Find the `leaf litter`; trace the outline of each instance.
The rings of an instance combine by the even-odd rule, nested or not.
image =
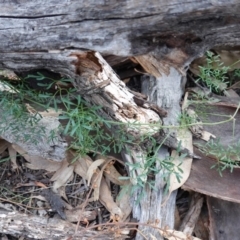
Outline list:
[[[72,150],[68,151],[66,159],[61,162],[56,162],[37,156],[30,155],[18,145],[9,143],[1,138],[0,143],[0,154],[8,150],[12,164],[9,170],[15,172],[20,168],[23,172],[19,173],[18,178],[25,172],[33,172],[26,174],[30,176],[21,184],[18,183],[18,188],[14,188],[22,191],[32,187],[35,189],[30,192],[31,206],[36,209],[41,208],[41,215],[48,214],[44,209],[50,208],[55,212],[63,219],[67,219],[73,222],[77,222],[80,218],[82,222],[91,221],[96,222],[97,216],[97,212],[93,206],[91,208],[92,203],[91,199],[79,200],[85,197],[91,187],[93,190],[93,201],[97,203],[99,209],[106,208],[110,213],[108,221],[113,218],[116,221],[122,221],[128,219],[131,212],[130,207],[129,198],[121,200],[121,204],[117,204],[115,200],[117,196],[113,197],[111,191],[111,184],[125,185],[129,182],[125,180],[119,180],[118,177],[122,176],[113,165],[114,158],[98,159],[94,162],[89,156],[83,157],[80,156]],[[39,170],[43,171],[42,179],[38,180],[38,177],[33,177]],[[46,185],[41,183],[46,176],[49,180],[50,185]],[[71,188],[75,189],[76,195],[73,199],[68,192],[74,192]],[[82,208],[84,201],[87,201],[86,208]],[[71,164],[73,158],[77,160]],[[127,205],[129,211],[125,211]],[[43,196],[43,199],[36,196]],[[30,180],[32,183],[26,183]],[[40,205],[41,200],[44,202]],[[28,208],[26,203],[26,209]]]

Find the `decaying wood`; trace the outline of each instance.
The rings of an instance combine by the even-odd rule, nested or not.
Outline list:
[[[158,111],[154,110],[153,111],[150,105],[138,106],[134,100],[134,96],[121,80],[117,76],[112,69],[102,57],[99,53],[92,52],[70,51],[55,54],[51,54],[51,57],[40,53],[31,55],[27,54],[20,54],[27,59],[32,62],[31,63],[23,61],[20,66],[16,65],[13,70],[26,69],[26,66],[30,64],[34,68],[41,69],[48,64],[48,67],[54,71],[58,71],[61,67],[61,73],[68,77],[75,80],[74,84],[79,92],[89,103],[102,106],[100,113],[105,118],[126,123],[137,122],[145,125],[136,128],[132,127],[125,130],[138,138],[143,134],[149,132],[156,133],[161,125],[161,119]],[[23,147],[26,151],[32,149],[33,155],[37,155],[55,160],[64,159],[64,151],[66,147],[66,143],[62,142],[62,148],[58,147],[61,142],[49,147],[45,140],[50,138],[46,133],[46,139],[40,139],[38,145],[28,142],[26,147],[22,141],[17,141],[17,144]],[[10,142],[15,142],[14,136],[9,129],[2,137]],[[7,55],[12,64],[17,59],[11,54]],[[159,123],[159,127],[149,127],[147,123]],[[57,150],[61,149],[54,155],[52,152],[55,145]],[[50,130],[52,129],[52,125],[50,125],[50,121],[46,121],[46,125],[51,126]],[[11,64],[8,68],[14,68]],[[49,57],[51,58],[51,63],[49,63]],[[58,59],[61,54],[61,61]],[[53,127],[56,127],[56,122]]]
[[[161,206],[164,198],[163,189],[165,183],[162,177],[162,171],[155,176],[155,181],[154,188],[156,189],[152,189],[147,185],[142,189],[135,193],[132,204],[133,208],[133,216],[139,220],[139,222],[152,224],[155,226],[161,227],[163,228],[167,226],[173,229],[174,221],[175,200],[177,191],[173,192],[170,197],[165,206]],[[142,232],[146,236],[150,236],[150,233],[158,239],[164,239],[160,234],[160,232],[153,228],[146,226],[139,226],[140,233],[138,232],[136,239],[144,239],[141,234]],[[162,147],[158,154],[159,159],[163,159],[169,156],[168,150],[166,147]],[[136,204],[136,202],[133,202],[139,200],[139,195],[140,197],[143,190],[144,192],[139,204]],[[159,167],[159,163],[156,163],[156,167]]]
[[[197,221],[200,214],[203,203],[203,197],[201,194],[197,193],[193,193],[191,197],[191,201],[188,212],[182,221],[182,223],[179,229],[181,231],[188,235],[192,235],[194,229]]]
[[[235,203],[211,197],[207,197],[207,202],[210,219],[210,237],[211,239],[224,240],[226,239],[237,240],[239,239],[240,229],[239,230],[240,212],[239,203]]]
[[[220,98],[215,98],[218,102],[210,104],[203,105],[199,108],[196,104],[192,106],[202,111],[202,116],[198,116],[204,124],[205,122],[204,129],[219,138],[214,141],[218,141],[222,146],[227,147],[238,142],[240,138],[240,110],[236,114],[235,119],[230,119],[235,113],[240,101],[232,99],[232,101],[227,101],[230,99],[225,97],[220,96]],[[201,141],[197,140],[194,142],[203,144]],[[206,123],[215,123],[211,126]],[[226,122],[219,124],[216,124],[223,121]]]
[[[153,76],[144,76],[142,80],[142,85],[143,93],[148,96],[150,100],[158,106],[168,110],[168,115],[163,120],[163,126],[178,125],[178,117],[181,113],[180,102],[183,92],[184,80],[185,76],[173,67],[168,65],[164,62],[158,61],[153,56],[149,55],[150,56],[143,56],[144,62],[140,61],[143,67],[147,64],[155,64],[155,71],[159,71],[158,74],[152,74],[158,77],[157,78]],[[155,177],[155,190],[151,189],[147,186],[142,190],[146,192],[138,207],[135,203],[133,209],[133,216],[140,220],[140,222],[144,222],[153,223],[158,226],[163,228],[167,226],[170,228],[174,228],[174,215],[176,191],[172,193],[165,206],[161,206],[164,198],[164,187],[165,183],[163,177],[163,169]],[[162,238],[159,232],[152,228],[139,226],[139,230],[147,235],[151,234],[158,239]],[[159,161],[164,159],[170,155],[166,147],[162,147],[159,151],[158,155]],[[168,72],[168,74],[161,72],[157,69],[162,69],[163,65]],[[137,239],[143,239],[142,235],[138,233]],[[156,162],[157,169],[161,165]],[[152,71],[150,68],[146,71]],[[174,136],[174,130],[172,130],[173,134]],[[162,142],[158,143],[162,145]]]
[[[211,155],[207,156],[195,149],[195,153],[201,157],[201,159],[194,161],[192,167],[191,172],[189,178],[183,186],[188,189],[225,200],[231,201],[235,202],[240,203],[240,198],[238,186],[234,183],[237,181],[239,174],[239,168],[234,168],[231,173],[229,168],[223,171],[221,177],[216,169],[211,167],[216,164],[218,160],[217,158],[218,156]],[[203,123],[216,123],[213,125],[204,125],[204,129],[210,132],[219,138],[212,141],[219,141],[219,149],[230,146],[235,144],[239,141],[240,133],[240,111],[236,115],[233,123],[233,120],[229,121],[230,117],[234,115],[236,111],[237,104],[232,102],[228,102],[226,97],[222,97],[222,102],[213,103],[210,105],[201,105],[201,110],[203,113],[202,119],[201,119]],[[195,144],[197,143],[204,146],[206,144],[199,140],[195,139]],[[237,160],[238,158],[232,155],[232,160]],[[215,124],[223,121],[227,121],[221,124]],[[197,110],[199,106],[195,106]]]
[[[125,239],[124,236],[119,236],[115,235],[111,232],[103,231],[104,232],[93,231],[87,230],[83,228],[79,228],[75,236],[75,231],[76,225],[72,224],[72,223],[55,218],[46,218],[38,216],[31,216],[17,212],[9,212],[4,210],[0,210],[0,232],[3,233],[12,235],[16,237],[21,236],[27,239],[30,238],[30,239],[57,240],[61,239],[62,240],[72,239],[72,238],[81,240],[98,239],[108,239],[106,240],[115,239]]]
[[[183,186],[185,190],[190,190],[194,191],[210,196],[233,202],[240,203],[240,188],[238,184],[236,184],[237,179],[239,178],[240,170],[239,168],[235,168],[231,174],[229,169],[223,171],[222,175],[223,177],[220,176],[216,169],[210,169],[216,162],[216,161],[209,157],[205,156],[201,153],[196,150],[196,152],[202,159],[193,161],[190,175],[188,179]]]
[[[138,1],[130,0],[119,3],[117,0],[111,1],[111,5],[105,2],[66,0],[59,2],[52,0],[45,2],[38,0],[33,2],[29,1],[17,2],[13,0],[1,3],[1,11],[0,52],[18,52],[22,50],[26,52],[35,51],[50,51],[62,49],[89,49],[98,51],[104,54],[109,54],[128,56],[147,53],[160,45],[160,54],[164,55],[173,48],[182,48],[188,54],[194,52],[198,54],[201,48],[210,47],[218,45],[238,45],[239,33],[239,14],[240,4],[237,0],[223,1],[213,1],[207,0],[203,2],[189,1],[191,2],[171,0],[169,1],[157,1],[151,0],[147,2],[143,0]]]
[[[199,238],[202,239],[209,239],[209,213],[207,207],[208,206],[204,203],[202,207],[201,212],[200,214],[197,222],[194,229],[194,235]]]

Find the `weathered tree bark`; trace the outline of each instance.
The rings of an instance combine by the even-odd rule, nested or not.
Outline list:
[[[89,49],[98,51],[104,54],[112,54],[126,56],[146,53],[160,46],[160,52],[163,56],[174,47],[185,49],[187,55],[192,54],[193,50],[197,55],[200,49],[218,45],[238,45],[239,31],[239,17],[240,3],[236,0],[230,0],[212,1],[208,0],[200,1],[179,1],[173,0],[167,1],[157,1],[151,0],[147,2],[143,0],[138,1],[130,0],[119,3],[119,1],[113,0],[111,3],[103,1],[97,2],[72,0],[72,1],[65,0],[60,2],[53,0],[45,2],[38,0],[33,2],[29,1],[1,1],[1,28],[0,35],[1,39],[0,48],[0,52],[45,51],[69,49]]]
[[[155,76],[142,76],[142,85],[143,93],[147,95],[151,101],[155,103],[160,107],[162,107],[168,111],[168,116],[163,119],[164,125],[169,126],[173,125],[178,126],[178,117],[181,113],[180,102],[183,92],[184,85],[186,81],[185,77],[178,71],[175,68],[167,66],[164,62],[158,61],[156,66],[159,66],[155,70]],[[164,192],[163,188],[165,184],[163,177],[164,169],[160,168],[160,162],[169,157],[169,153],[167,147],[161,147],[158,153],[158,160],[156,163],[156,168],[162,169],[155,177],[155,183],[154,190],[147,187],[145,187],[146,194],[145,195],[139,206],[134,205],[133,211],[133,215],[142,222],[148,222],[156,225],[162,228],[168,227],[173,229],[174,225],[174,216],[176,191],[172,193],[167,202],[166,205],[162,206],[164,196]],[[152,228],[143,227],[139,226],[139,230],[145,234],[150,233],[158,239],[164,239],[160,236],[159,232]],[[153,56],[146,56],[143,58],[137,58],[142,64],[143,67],[150,63],[154,63]],[[166,128],[162,130],[167,137],[167,134],[173,135],[175,134],[174,130],[169,130]],[[167,75],[162,70],[164,68],[171,73]],[[142,235],[138,234],[137,239],[143,239]],[[153,71],[148,68],[148,71]],[[158,143],[162,144],[163,142]]]
[[[13,235],[17,237],[21,236],[25,239],[38,239],[49,240],[47,239],[57,240],[62,239],[60,240],[74,239],[78,240],[99,239],[104,239],[108,240],[115,239],[125,239],[120,236],[115,236],[111,231],[107,232],[106,231],[102,232],[94,231],[87,230],[81,227],[75,234],[76,225],[72,224],[72,223],[55,218],[50,219],[38,216],[29,216],[29,215],[16,212],[10,212],[2,210],[0,212],[0,232],[3,233]]]
[[[144,124],[150,121],[149,115],[154,116],[153,121],[160,121],[160,116],[151,109],[144,109],[135,103],[132,95],[119,80],[111,70],[102,69],[102,64],[106,66],[103,59],[93,52],[83,52],[88,50],[97,51],[110,60],[110,55],[125,57],[148,54],[153,57],[152,68],[158,68],[154,61],[162,63],[162,67],[156,76],[153,70],[149,71],[157,78],[164,78],[169,79],[177,73],[184,75],[190,62],[209,48],[218,46],[231,47],[239,45],[240,31],[239,19],[240,3],[236,0],[230,0],[214,1],[210,0],[185,2],[176,0],[162,1],[138,1],[130,0],[121,2],[114,0],[109,3],[105,1],[92,1],[64,0],[60,2],[55,0],[43,1],[14,1],[0,1],[0,69],[10,69],[18,72],[36,69],[47,69],[64,75],[72,79],[75,86],[83,97],[91,104],[101,104],[103,107],[102,116],[125,122],[135,118]],[[159,98],[151,100],[156,102],[160,107],[166,93],[173,94],[169,89],[158,90]],[[49,154],[49,149],[39,148],[39,155],[42,150],[45,155],[56,160],[63,159],[65,156],[59,156],[59,152]],[[167,214],[172,215],[174,204],[174,200],[166,210]],[[174,119],[175,110],[169,110],[170,116]],[[113,97],[115,92],[120,93],[120,98]],[[159,210],[157,216],[163,217]],[[145,217],[140,220],[144,221],[150,217]],[[178,97],[182,92],[177,92]],[[161,199],[161,193],[157,198]],[[166,219],[165,224],[170,222]]]

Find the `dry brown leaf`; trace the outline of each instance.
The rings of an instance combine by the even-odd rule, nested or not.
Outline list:
[[[120,161],[121,163],[121,160],[117,160],[116,158],[112,157],[108,157],[100,155],[99,156],[98,154],[96,159],[105,159],[106,161],[113,160],[108,163],[110,164],[107,164],[104,170],[104,175],[106,179],[107,182],[108,180],[115,184],[120,185],[127,185],[131,182],[128,180],[122,180],[120,179],[122,176],[113,165],[115,161]]]
[[[92,187],[94,190],[93,194],[94,198],[94,202],[95,201],[99,200],[100,190],[101,183],[103,178],[103,173],[104,172],[100,171],[96,174],[96,176],[92,182]]]
[[[90,185],[91,180],[94,174],[100,165],[101,165],[105,162],[107,161],[104,159],[99,159],[95,161],[89,166],[89,167],[87,171],[87,177],[88,185]]]
[[[130,181],[128,180],[123,180],[119,178],[123,176],[116,170],[116,169],[113,164],[112,165],[111,163],[107,165],[104,172],[104,176],[109,179],[112,183],[119,185],[126,185],[130,184]]]
[[[173,150],[171,156],[173,158],[172,162],[175,165],[173,174],[172,172],[170,175],[169,182],[169,188],[168,195],[165,199],[162,205],[164,205],[167,201],[171,193],[175,190],[179,188],[185,183],[188,178],[190,174],[192,162],[192,158],[191,157],[187,157],[181,158],[175,150]],[[187,149],[191,152],[193,152],[192,137],[192,136],[191,132],[187,129],[180,129],[178,132],[178,138],[180,142],[181,140],[182,147]],[[179,172],[180,175],[180,179],[177,178],[175,173],[174,172]],[[181,172],[180,173],[178,168],[179,168],[183,171]]]
[[[66,184],[73,176],[74,165],[69,165],[69,164],[66,158],[62,163],[61,167],[57,170],[55,174],[52,176],[51,181],[54,181],[53,187],[53,191],[57,192],[57,189],[62,186]]]
[[[43,195],[38,195],[36,196],[32,195],[31,194],[30,199],[37,199],[42,201],[46,201],[45,197],[41,196]]]
[[[61,196],[64,200],[65,198],[66,202],[64,203],[68,204],[66,203],[67,201],[68,203],[68,199],[66,193],[66,185],[62,186],[57,189],[57,191],[60,197]]]
[[[17,152],[12,146],[12,144],[9,144],[8,149],[9,154],[11,161],[13,170],[14,170],[18,169],[18,165],[16,159],[17,161]]]
[[[235,69],[239,69],[240,67],[240,60],[239,62],[240,56],[240,51],[236,51],[218,50],[213,50],[217,53],[216,54],[220,56],[220,62],[224,63],[223,64],[223,66],[230,67],[230,71],[232,71]],[[197,77],[200,73],[199,65],[200,66],[207,66],[206,56],[203,56],[203,57],[196,59],[191,63],[190,67],[190,71],[194,73]],[[213,63],[213,67],[214,69],[219,68],[219,65],[217,63]]]
[[[160,234],[165,238],[166,238],[170,240],[202,240],[196,237],[190,236],[187,235],[182,232],[174,230],[166,229],[167,230],[163,229],[165,230],[159,230]]]
[[[214,50],[220,57],[220,61],[223,62],[224,66],[230,67],[230,70],[233,71],[235,69],[239,69],[240,67],[240,51],[236,51],[222,50]]]
[[[104,179],[103,176],[103,171],[104,171],[106,167],[111,161],[111,159],[107,160],[104,159],[105,160],[105,164],[102,167],[100,171],[97,168],[96,170],[96,174],[93,175],[92,182],[92,186],[94,190],[93,196],[94,194],[94,199],[95,201],[99,199],[100,191],[100,187],[102,183],[102,179]],[[110,184],[108,186],[110,189]],[[108,182],[106,181],[105,181],[106,183]],[[102,159],[98,159],[101,160],[102,160]],[[96,161],[98,161],[97,159]]]
[[[79,175],[86,180],[87,180],[87,172],[89,167],[92,163],[93,161],[90,157],[86,155],[87,156],[81,157],[80,157],[75,161],[74,166],[74,171]]]
[[[179,188],[185,183],[188,178],[190,174],[192,162],[192,158],[190,157],[182,157],[176,152],[178,151],[173,150],[171,156],[173,158],[172,162],[174,165],[174,169],[169,178],[169,186],[168,195],[163,202],[162,206],[166,203],[171,193],[175,190]],[[181,142],[181,147],[186,148],[189,152],[193,152],[193,149],[192,134],[188,128],[186,127],[184,128],[179,128],[177,132],[178,143],[179,142]],[[182,111],[186,111],[186,109],[188,105],[188,92],[184,95],[184,99],[182,105]],[[176,173],[179,173],[181,179],[177,178]],[[180,173],[179,169],[180,167],[181,171]]]
[[[236,92],[236,91],[232,89],[229,89],[224,91],[224,95],[230,98],[234,98],[239,100],[240,98],[240,97]]]
[[[216,136],[206,131],[204,131],[203,130],[201,139],[205,141],[208,141],[212,138],[216,138]]]
[[[101,193],[99,197],[99,201],[103,204],[110,213],[114,215],[118,215],[120,218],[121,220],[123,217],[123,213],[122,211],[114,201],[109,188],[104,178],[103,177],[101,183],[100,187],[100,191]]]
[[[41,182],[36,181],[34,182],[35,186],[37,186],[43,188],[47,188],[47,186]]]
[[[106,163],[103,167],[101,171],[97,169],[97,163],[94,168],[93,163],[94,163],[92,159],[88,156],[84,156],[86,157],[79,157],[73,165],[74,165],[74,171],[85,179],[87,180],[89,176],[88,174],[87,176],[87,172],[90,166],[94,169],[95,169],[96,173],[92,175],[91,180],[92,186],[93,184],[94,194],[95,194],[93,200],[96,200],[98,194],[99,200],[106,208],[111,214],[120,216],[121,220],[123,215],[121,210],[114,201],[109,188],[105,180],[105,179],[100,176],[99,177],[100,181],[96,182],[94,181],[98,178],[98,174],[102,174],[104,169],[104,166],[106,167],[107,166],[109,161],[105,160],[103,161],[99,161],[99,163],[102,162],[102,163],[106,162]],[[68,156],[69,159],[74,158],[76,154],[74,151],[70,151],[70,156]],[[99,184],[101,185],[95,189],[94,187],[94,183],[98,185]]]
[[[74,164],[74,171],[79,175],[86,180],[88,180],[88,184],[90,185],[90,181],[92,183],[92,187],[94,191],[93,196],[94,194],[94,201],[98,200],[99,198],[99,190],[101,182],[102,176],[103,171],[100,172],[97,168],[98,166],[96,165],[101,164],[106,161],[105,160],[101,162],[102,161],[97,162],[97,164],[93,165],[94,162],[93,161],[90,157],[86,156],[84,157],[79,157]],[[73,157],[75,153],[72,151],[71,153]],[[92,166],[92,169],[89,170],[90,166]],[[97,171],[97,175],[96,173]]]

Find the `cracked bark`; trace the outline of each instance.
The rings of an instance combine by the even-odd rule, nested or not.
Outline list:
[[[0,232],[3,233],[12,235],[16,237],[24,237],[24,239],[28,239],[57,240],[62,239],[60,240],[74,239],[78,240],[99,239],[113,240],[114,239],[125,239],[119,235],[119,237],[115,236],[111,231],[105,231],[101,232],[88,230],[81,228],[75,233],[76,225],[66,221],[56,218],[50,218],[50,219],[38,216],[29,216],[29,215],[16,212],[11,212],[3,210],[0,210]]]
[[[163,71],[160,77],[160,74],[154,74],[159,77],[149,76],[142,76],[142,85],[143,93],[149,96],[149,100],[168,111],[168,115],[163,120],[163,126],[178,125],[178,117],[181,113],[180,102],[183,92],[183,87],[182,85],[185,81],[185,77],[176,69],[171,66],[168,66],[169,75],[166,75]],[[163,180],[164,169],[155,175],[155,182],[154,189],[149,188],[149,186],[145,186],[145,189],[141,189],[139,192],[145,191],[146,192],[139,204],[133,204],[133,216],[140,220],[140,222],[147,222],[155,225],[161,228],[169,227],[170,229],[174,229],[174,222],[175,200],[177,191],[174,191],[170,196],[165,206],[161,206],[165,199],[164,192],[165,181]],[[164,239],[156,229],[148,227],[139,226],[139,231],[145,235],[150,235],[150,234],[158,239]],[[158,161],[161,161],[169,156],[168,147],[164,146],[159,149],[158,156]],[[143,67],[145,64],[154,63],[152,55],[143,57],[146,59],[142,63]],[[167,66],[164,62],[158,61],[158,72],[164,64],[167,68]],[[145,239],[138,231],[137,239]],[[156,168],[160,168],[160,162],[156,162]],[[165,135],[167,135],[169,130],[164,128]],[[177,140],[174,138],[170,141],[170,145],[172,145],[172,140]],[[174,137],[174,129],[170,129],[171,130]],[[136,194],[135,199],[136,199],[138,194]],[[162,145],[162,142],[158,143]]]

